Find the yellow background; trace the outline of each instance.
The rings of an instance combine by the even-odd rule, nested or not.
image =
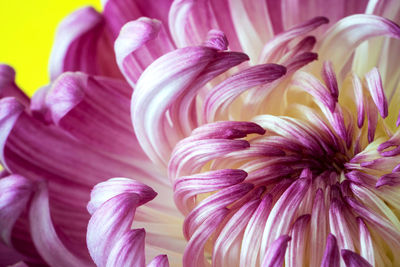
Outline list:
[[[24,0],[20,1],[16,0],[0,0],[0,63],[5,63],[15,67],[17,74],[16,79],[18,84],[30,97],[36,89],[48,83],[48,61],[57,26],[60,21],[71,12],[83,6],[88,5],[94,6],[97,10],[101,10],[100,0]]]

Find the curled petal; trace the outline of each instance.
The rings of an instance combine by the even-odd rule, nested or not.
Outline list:
[[[164,28],[159,21],[143,17],[125,24],[122,28],[115,42],[114,47],[117,63],[121,71],[132,87],[134,87],[140,75],[148,65],[162,55],[174,49],[174,46],[171,42]]]
[[[172,0],[155,1],[139,0],[134,1],[126,0],[102,0],[103,11],[103,15],[107,24],[107,26],[110,30],[113,38],[116,38],[124,24],[137,19],[144,16],[156,19],[161,21],[163,25],[168,25],[168,11],[170,8]]]
[[[288,235],[283,235],[273,242],[270,246],[264,257],[261,267],[278,267],[282,266],[284,261],[285,257],[286,250],[288,243],[291,239]]]
[[[395,173],[391,173],[383,175],[376,183],[376,188],[380,188],[380,187],[388,185],[389,186],[394,186],[400,184],[400,173],[398,172],[393,172]]]
[[[146,266],[149,267],[169,267],[169,264],[167,255],[160,255],[156,257]]]
[[[223,170],[219,170],[206,172],[205,173],[195,174],[191,176],[181,177],[174,182],[174,196],[175,202],[180,210],[184,213],[188,213],[192,207],[194,199],[193,199],[196,195],[204,193],[211,192],[231,186],[237,184],[241,182],[247,177],[247,173],[242,170],[228,169]]]
[[[262,65],[258,65],[247,69],[236,74],[225,80],[220,84],[214,88],[207,94],[204,105],[204,116],[209,123],[215,120],[216,114],[220,109],[222,112],[228,108],[231,103],[245,91],[253,87],[267,84],[272,82],[283,76],[286,72],[286,68],[276,64],[266,64]]]
[[[157,194],[153,189],[146,185],[131,179],[125,178],[113,178],[103,182],[96,185],[91,192],[91,197],[87,207],[90,214],[92,214],[104,203],[110,199],[120,194],[127,193],[138,194],[138,205],[142,205],[155,198]]]
[[[144,245],[145,233],[144,229],[133,229],[135,230],[130,230],[125,233],[116,241],[111,250],[105,267],[126,266],[130,266],[145,267],[145,249]]]
[[[321,267],[339,267],[340,265],[340,257],[339,250],[335,236],[333,234],[329,234],[327,239],[326,242],[326,246],[321,265]]]
[[[0,179],[0,229],[1,239],[6,245],[10,247],[12,246],[11,239],[11,235],[12,229],[16,221],[26,207],[32,193],[34,186],[33,182],[19,175],[11,175]]]
[[[193,128],[190,127],[193,123],[190,113],[190,107],[197,92],[208,81],[230,68],[248,59],[248,57],[241,53],[229,52],[219,52],[213,48],[205,47],[188,47],[176,50],[161,57],[151,64],[143,73],[138,82],[132,98],[132,103],[131,107],[132,119],[136,134],[144,150],[152,160],[165,166],[169,158],[172,148],[176,141],[183,138],[185,134],[188,135]],[[170,110],[169,116],[170,120],[167,119],[167,111]],[[185,65],[180,63],[185,61]],[[188,125],[190,128],[184,129]]]
[[[15,97],[21,103],[26,106],[30,105],[29,104],[29,99],[25,94],[15,83],[15,70],[11,67],[7,65],[4,64],[0,64],[0,99],[6,97]]]
[[[208,215],[208,216],[195,231],[192,235],[185,249],[183,259],[183,265],[186,266],[201,267],[205,266],[204,249],[205,244],[212,234],[217,228],[220,222],[224,219],[228,212],[228,209],[224,208],[223,209],[219,209]]]
[[[329,20],[325,17],[316,17],[309,20],[286,31],[274,37],[271,41],[267,42],[262,51],[259,62],[278,62],[283,53],[287,47],[289,42],[293,39],[300,36],[304,35],[320,26],[329,22]]]
[[[326,34],[326,36],[320,44],[318,48],[318,54],[324,59],[331,55],[331,51],[335,51],[335,57],[332,58],[332,63],[337,72],[340,72],[352,53],[351,52],[362,42],[374,37],[384,35],[399,39],[400,37],[400,27],[393,22],[385,18],[372,15],[360,14],[344,17],[334,25]]]
[[[386,118],[388,115],[388,104],[387,99],[385,95],[382,83],[381,77],[377,68],[373,68],[371,71],[366,74],[366,79],[369,91],[370,91],[373,100],[378,109],[380,114],[382,118]]]
[[[343,249],[341,252],[342,257],[347,267],[372,267],[372,265],[362,257],[358,254],[350,250]]]
[[[61,22],[58,29],[50,58],[49,69],[51,80],[55,79],[61,74],[66,71],[83,71],[87,73],[92,74],[120,77],[115,61],[112,55],[112,50],[111,43],[105,34],[104,27],[104,21],[102,15],[90,7],[85,7],[74,12]]]
[[[288,189],[287,188],[272,209],[265,226],[261,246],[261,260],[265,259],[263,252],[270,248],[272,243],[282,235],[288,234],[290,226],[293,222],[294,217],[297,209],[305,195],[308,187],[311,181],[309,179],[301,178],[292,183]]]
[[[49,265],[56,266],[61,266],[65,267],[70,266],[93,266],[87,259],[79,257],[67,249],[67,248],[56,232],[50,216],[50,212],[48,190],[45,183],[39,183],[38,190],[34,195],[29,212],[29,216],[30,228],[32,239],[38,252]]]
[[[1,147],[0,153],[0,157],[1,163],[9,172],[10,170],[7,165],[5,157],[5,146],[9,135],[15,124],[20,116],[23,112],[25,108],[22,104],[18,102],[15,98],[8,97],[0,100],[0,149]]]
[[[109,257],[112,250],[115,245],[124,235],[130,229],[135,212],[135,210],[139,202],[139,196],[134,193],[123,193],[113,197],[102,204],[93,214],[89,222],[87,232],[87,246],[93,260],[97,266],[106,266]],[[140,241],[139,239],[135,239],[136,241]]]

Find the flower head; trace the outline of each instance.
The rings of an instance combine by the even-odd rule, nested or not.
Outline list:
[[[53,266],[281,266],[394,266],[400,261],[399,186],[400,182],[399,77],[397,55],[399,51],[400,28],[397,24],[400,5],[397,1],[345,1],[319,1],[307,4],[290,1],[131,1],[107,0],[102,15],[90,8],[84,8],[70,15],[60,26],[50,62],[51,85],[41,88],[30,101],[14,83],[14,71],[8,66],[0,67],[0,133],[1,161],[6,171],[0,181],[0,219],[2,244],[14,250],[7,263],[20,260],[30,264],[47,264]]]

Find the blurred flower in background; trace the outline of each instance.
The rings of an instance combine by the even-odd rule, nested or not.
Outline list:
[[[52,49],[49,66],[51,83],[37,90],[30,100],[15,84],[15,71],[8,65],[0,66],[0,158],[4,169],[0,183],[0,200],[1,252],[3,264],[67,266],[283,266],[396,266],[400,260],[399,145],[400,68],[397,56],[400,52],[400,3],[396,1],[258,1],[209,0],[147,1],[107,0],[103,2],[103,13],[86,7],[72,13],[60,24]]]

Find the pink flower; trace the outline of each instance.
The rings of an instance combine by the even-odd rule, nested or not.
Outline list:
[[[302,1],[189,0],[161,1],[131,0],[107,0],[102,15],[89,7],[78,10],[63,21],[56,38],[50,62],[51,85],[40,88],[31,100],[15,85],[13,68],[4,65],[0,66],[0,159],[4,169],[0,183],[0,262],[4,266],[18,262],[16,266],[233,266],[396,266],[400,261],[400,133],[399,129],[400,75],[398,57],[400,53],[400,1],[314,1],[306,4]]]

